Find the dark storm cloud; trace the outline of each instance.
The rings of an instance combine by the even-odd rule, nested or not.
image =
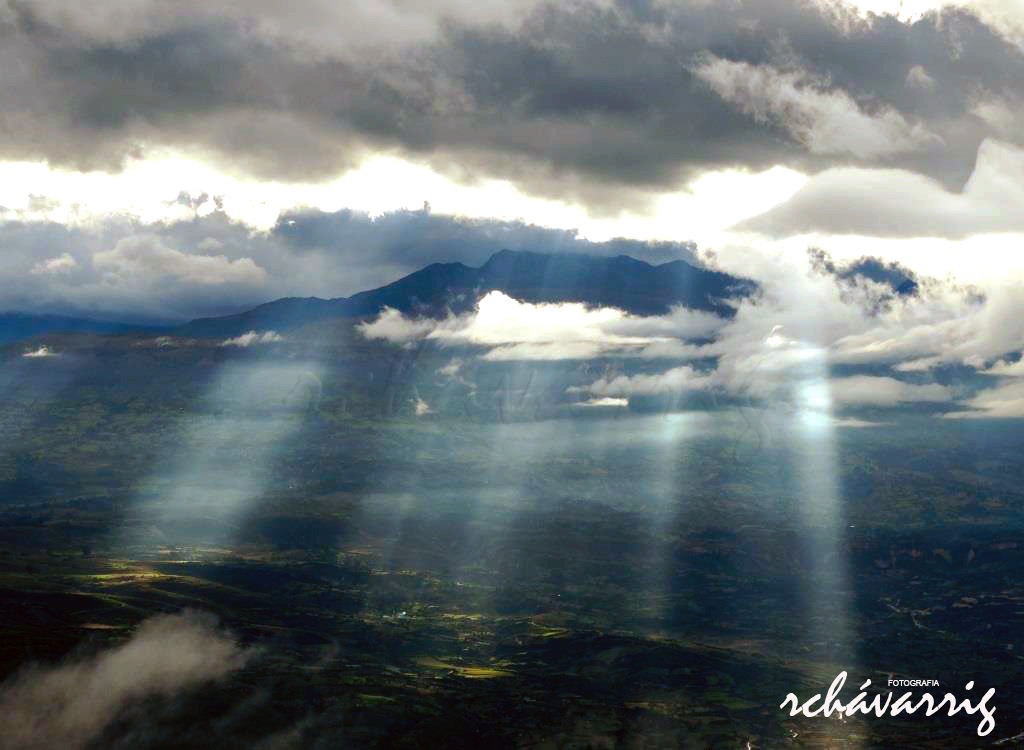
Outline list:
[[[362,212],[344,209],[336,212],[304,211],[283,214],[271,233],[299,251],[320,250],[343,259],[355,252],[377,261],[417,267],[440,260],[447,262],[457,261],[477,266],[496,252],[503,249],[545,252],[581,252],[600,255],[627,255],[653,263],[682,259],[693,261],[695,247],[692,243],[642,241],[625,239],[593,242],[580,238],[574,230],[541,227],[520,222],[485,219],[457,219],[425,210],[390,212],[374,218]]]
[[[501,249],[633,256],[656,264],[677,259],[694,260],[694,247],[689,243],[649,242],[621,239],[598,243],[580,239],[573,231],[538,227],[517,222],[459,219],[423,211],[399,211],[374,217],[347,209],[331,213],[312,211],[286,213],[268,233],[255,232],[218,211],[193,220],[147,224],[132,219],[114,218],[90,227],[70,227],[52,222],[0,221],[0,240],[5,262],[0,269],[0,310],[48,312],[147,322],[164,322],[233,313],[282,296],[339,297],[384,285],[433,262],[460,262],[476,266]],[[183,192],[176,200],[192,207],[198,199]]]
[[[713,4],[621,2],[606,7],[584,2],[505,9],[501,24],[489,22],[500,6],[427,3],[437,16],[428,34],[399,16],[383,27],[368,20],[369,5],[311,6],[290,16],[268,7],[227,3],[220,10],[186,2],[172,10],[158,4],[100,27],[86,16],[110,14],[114,2],[60,10],[43,1],[10,3],[0,18],[0,102],[5,136],[0,149],[7,158],[41,158],[82,168],[116,169],[126,157],[156,145],[197,147],[237,170],[286,180],[326,178],[355,163],[369,150],[392,150],[415,157],[466,181],[486,175],[509,178],[535,193],[574,198],[608,210],[634,204],[707,168],[735,166],[757,169],[780,163],[813,170],[840,164],[903,166],[930,175],[958,189],[971,170],[980,139],[993,134],[1020,142],[1020,129],[1008,128],[1024,98],[1024,54],[965,10],[948,9],[907,23],[888,16],[861,19],[842,6],[775,0]],[[322,29],[336,29],[336,42]]]

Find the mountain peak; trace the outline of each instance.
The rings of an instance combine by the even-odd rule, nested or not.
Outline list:
[[[602,256],[503,249],[493,254],[482,266],[474,268],[458,262],[434,263],[382,287],[331,300],[290,298],[271,302],[236,316],[193,321],[179,329],[182,335],[203,336],[237,335],[253,329],[285,330],[328,317],[369,317],[388,307],[409,314],[437,317],[472,310],[480,296],[496,290],[525,302],[578,302],[597,307],[613,307],[644,315],[664,314],[677,305],[713,312],[728,318],[733,312],[726,300],[749,293],[755,288],[752,282],[691,265],[682,259],[655,266],[627,255]]]

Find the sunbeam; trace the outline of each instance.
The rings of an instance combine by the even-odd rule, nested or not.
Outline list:
[[[314,362],[283,361],[269,356],[223,364],[201,401],[201,411],[182,418],[175,450],[137,489],[138,502],[132,510],[121,544],[126,553],[144,556],[153,555],[157,550],[224,546],[236,540],[238,527],[251,505],[259,501],[271,483],[294,489],[295,479],[289,479],[287,469],[282,477],[280,461],[291,450],[290,441],[301,437],[302,428],[318,418],[322,387],[319,375],[323,367]]]
[[[846,511],[839,484],[836,432],[827,353],[819,350],[805,358],[795,386],[795,423],[791,429],[792,456],[795,472],[802,559],[807,567],[804,583],[803,610],[804,630],[802,639],[809,658],[816,663],[816,676],[847,671],[855,675],[862,674],[858,656],[858,624],[854,618],[854,595],[849,572]],[[832,736],[845,738],[846,746],[857,747],[860,743],[848,737],[849,729],[841,726],[844,718],[840,713]]]

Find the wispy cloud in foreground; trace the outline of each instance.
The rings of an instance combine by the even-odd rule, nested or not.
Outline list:
[[[0,746],[3,750],[22,750],[52,748],[71,750],[86,747],[131,703],[152,696],[170,697],[208,681],[220,679],[243,666],[248,656],[230,637],[218,630],[213,619],[192,611],[172,615],[158,615],[143,622],[127,642],[86,659],[46,668],[35,667],[22,672],[0,689],[0,714],[3,718]]]

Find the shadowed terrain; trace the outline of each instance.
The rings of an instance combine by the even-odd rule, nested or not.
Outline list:
[[[583,406],[565,392],[579,373],[556,362],[526,379],[519,365],[496,363],[476,371],[474,397],[435,377],[451,353],[427,347],[413,352],[367,341],[343,326],[252,351],[201,340],[163,347],[137,336],[49,339],[60,357],[6,359],[0,450],[0,668],[9,676],[33,661],[44,665],[104,653],[154,614],[196,609],[215,615],[251,657],[224,678],[163,700],[140,698],[121,705],[86,746],[101,747],[251,746],[263,741],[289,746],[732,747],[977,747],[976,717],[792,719],[778,707],[787,694],[821,693],[842,668],[883,688],[888,675],[937,679],[956,694],[969,679],[996,690],[996,739],[1023,731],[1020,657],[1024,562],[1018,542],[1024,519],[1018,431],[1008,423],[948,422],[908,414],[897,424],[856,428],[812,428],[784,409],[764,409],[758,439],[737,409],[651,411]],[[315,411],[288,394],[301,373],[315,373],[324,390]],[[560,393],[546,402],[501,391],[525,378],[530,388]]]

